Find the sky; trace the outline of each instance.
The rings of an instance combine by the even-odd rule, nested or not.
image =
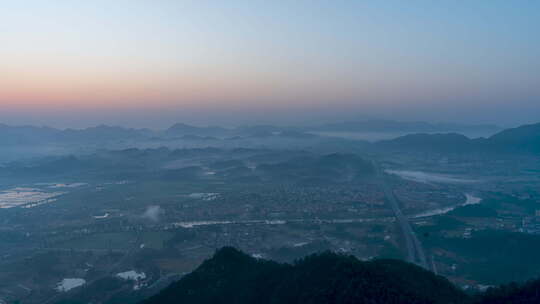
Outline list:
[[[0,0],[0,122],[12,124],[36,124],[60,127],[82,127],[104,123],[109,124],[159,128],[180,121],[202,125],[237,125],[251,123],[301,124],[328,121],[376,118],[512,125],[540,121],[540,2],[515,0],[437,1],[393,1],[297,0],[293,1],[127,0],[57,0]]]

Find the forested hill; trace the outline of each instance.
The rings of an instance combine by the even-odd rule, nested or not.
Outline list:
[[[396,260],[379,260],[363,262],[351,256],[340,255],[328,252],[309,256],[291,265],[255,259],[233,248],[227,247],[220,250],[210,259],[206,261],[195,271],[167,288],[157,295],[143,302],[145,304],[158,304],[181,303],[185,304],[222,303],[255,303],[259,304],[282,303],[382,303],[469,303],[469,298],[445,279],[414,265]]]
[[[415,265],[397,260],[384,259],[365,262],[359,260],[354,257],[327,252],[308,256],[291,265],[253,258],[231,247],[226,247],[219,250],[211,259],[207,260],[196,270],[179,281],[172,284],[158,294],[142,302],[141,304],[208,304],[212,303],[255,304],[322,304],[359,303],[382,304],[422,303],[441,304],[505,304],[510,303],[529,304],[540,303],[540,280],[533,281],[520,285],[514,283],[496,288],[489,289],[486,293],[473,296],[467,295],[443,277],[438,276]]]

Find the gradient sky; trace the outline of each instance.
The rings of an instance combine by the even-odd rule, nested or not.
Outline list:
[[[0,2],[0,121],[12,124],[40,124],[77,127],[102,123],[150,127],[161,127],[177,121],[200,124],[297,123],[372,117],[413,120],[495,123],[510,125],[540,120],[540,1],[500,0],[454,1],[320,1],[316,0],[266,1],[82,0],[7,0]]]

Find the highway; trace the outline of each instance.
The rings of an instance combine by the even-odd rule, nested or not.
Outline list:
[[[432,270],[429,263],[427,261],[425,253],[421,243],[417,237],[410,224],[407,217],[402,213],[397,200],[392,190],[386,180],[384,175],[377,164],[373,162],[378,179],[379,179],[386,198],[393,212],[397,222],[400,226],[407,249],[407,260],[412,263],[416,264],[428,270]]]

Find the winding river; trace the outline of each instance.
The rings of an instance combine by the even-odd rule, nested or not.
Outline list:
[[[432,210],[430,210],[411,216],[411,218],[417,218],[433,216],[438,215],[445,214],[459,207],[477,204],[481,202],[481,198],[474,196],[470,194],[465,194],[466,198],[465,202],[461,204],[449,207],[440,208]]]

